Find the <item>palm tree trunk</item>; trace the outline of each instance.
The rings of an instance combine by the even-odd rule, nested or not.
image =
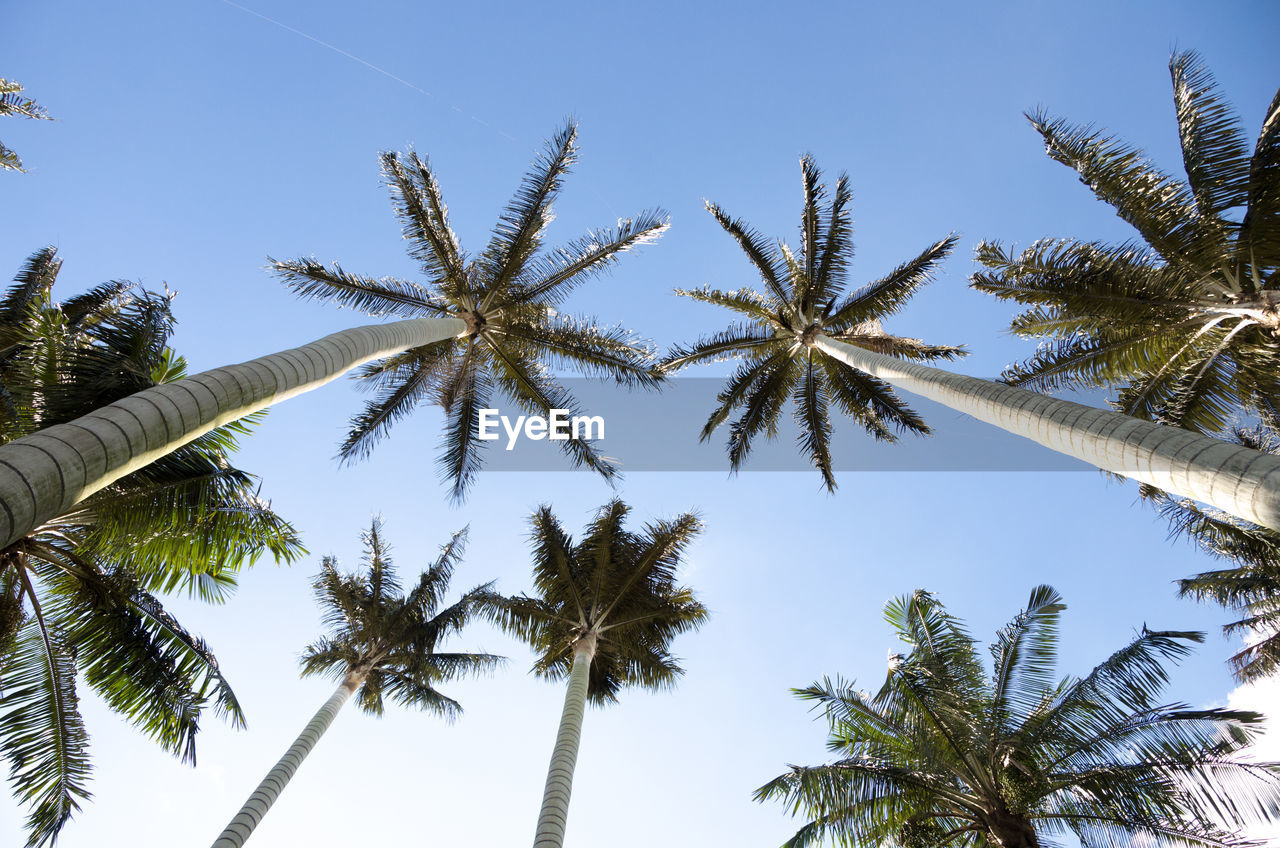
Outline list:
[[[366,674],[349,672],[333,694],[313,717],[285,754],[269,772],[213,844],[213,848],[240,848],[260,822],[316,743],[328,728],[338,712],[363,683]]]
[[[423,318],[355,328],[332,334],[306,345],[239,364],[211,370],[175,382],[149,388],[68,423],[53,426],[0,447],[0,550],[105,486],[218,427],[290,397],[323,385],[361,364],[411,348],[455,337],[467,330],[464,321],[452,318]]]
[[[573,778],[587,696],[589,672],[596,645],[595,633],[590,633],[578,640],[574,647],[574,657],[556,742],[550,763],[533,848],[562,848]]]
[[[819,335],[813,345],[830,356],[903,389],[1103,469],[1218,508],[1259,525],[1280,531],[1280,457],[1275,457],[1182,429],[1153,423],[981,379],[953,373],[885,356]]]

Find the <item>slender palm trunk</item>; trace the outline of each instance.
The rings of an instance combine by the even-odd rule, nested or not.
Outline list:
[[[1164,426],[1009,386],[888,357],[818,335],[813,346],[840,361],[904,389],[990,424],[1101,468],[1210,505],[1265,527],[1280,531],[1280,457],[1275,457],[1175,427]]]
[[[328,728],[339,711],[364,681],[365,674],[349,672],[344,680],[310,721],[285,754],[269,772],[213,844],[213,848],[240,848],[260,822],[316,743]]]
[[[596,645],[595,634],[588,634],[575,644],[573,662],[555,746],[550,763],[533,848],[559,848],[563,844],[573,777],[587,697],[589,672]]]
[[[452,318],[424,318],[360,327],[335,333],[303,346],[150,388],[102,408],[69,423],[53,426],[0,447],[0,550],[91,494],[218,427],[290,397],[324,385],[358,365],[414,347],[456,337],[467,330],[464,321]]]

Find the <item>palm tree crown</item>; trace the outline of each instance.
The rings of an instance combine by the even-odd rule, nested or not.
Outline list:
[[[503,657],[485,653],[440,651],[443,641],[461,631],[475,614],[478,601],[491,595],[489,584],[478,586],[449,606],[442,606],[457,562],[464,551],[466,530],[456,533],[410,590],[404,594],[384,539],[380,520],[376,519],[362,536],[364,570],[353,574],[339,572],[336,558],[326,557],[314,585],[329,633],[307,647],[302,655],[302,675],[324,675],[351,682],[358,705],[369,714],[382,715],[385,698],[452,719],[462,712],[459,703],[435,689],[439,682],[489,671],[505,661]]]
[[[272,262],[277,272],[299,295],[329,300],[376,315],[459,318],[467,327],[459,336],[368,364],[357,375],[377,395],[353,421],[339,453],[344,460],[366,455],[395,422],[424,402],[439,403],[446,413],[444,449],[438,459],[441,471],[452,483],[452,496],[459,501],[481,464],[478,415],[498,390],[527,413],[546,415],[550,409],[578,410],[574,397],[551,377],[549,366],[569,366],[591,376],[611,377],[628,386],[653,386],[658,380],[651,370],[652,351],[627,330],[561,314],[556,309],[574,287],[613,264],[623,252],[655,239],[669,226],[663,213],[654,210],[620,222],[616,229],[595,231],[563,247],[539,254],[546,228],[552,220],[552,203],[576,154],[576,127],[570,123],[547,144],[496,226],[488,246],[479,256],[467,257],[451,229],[438,182],[427,161],[411,152],[382,154],[382,167],[413,258],[421,262],[426,285],[387,277],[375,280],[307,259]],[[572,460],[611,479],[617,471],[584,440],[570,438],[559,443]]]
[[[786,845],[809,846],[828,836],[846,845],[915,848],[953,846],[1024,848],[1054,845],[1056,838],[1073,834],[1086,846],[1241,846],[1254,843],[1237,834],[1246,824],[1274,819],[1280,806],[1280,764],[1247,763],[1231,756],[1247,744],[1262,716],[1247,712],[1161,704],[1157,699],[1168,678],[1166,665],[1185,656],[1204,634],[1145,630],[1083,678],[1053,679],[1062,600],[1049,586],[1033,589],[1027,607],[999,632],[991,649],[994,671],[987,677],[971,637],[931,594],[921,591],[888,603],[885,616],[911,651],[892,657],[885,685],[874,696],[841,682],[826,680],[796,693],[824,708],[830,727],[829,748],[842,758],[828,765],[793,768],[757,791],[757,799],[779,799],[812,819]]]
[[[256,479],[228,463],[244,424],[218,429],[100,490],[0,551],[0,751],[8,760],[15,794],[33,807],[28,823],[31,845],[52,841],[88,793],[90,764],[87,735],[78,709],[77,679],[79,675],[115,710],[170,752],[194,764],[196,735],[205,709],[242,724],[241,708],[208,646],[167,613],[154,593],[179,591],[217,602],[234,587],[237,569],[268,551],[278,561],[290,561],[304,552],[294,530],[258,497]],[[62,264],[51,247],[32,255],[0,303],[0,443],[79,416],[147,387],[181,378],[186,364],[165,345],[172,328],[169,297],[135,290],[128,283],[107,283],[59,304],[49,294]]]
[[[1128,414],[1210,433],[1221,431],[1240,408],[1280,409],[1280,131],[1280,91],[1270,105],[1251,156],[1240,125],[1217,93],[1214,79],[1194,52],[1175,54],[1170,63],[1186,183],[1159,172],[1135,149],[1090,127],[1075,127],[1040,113],[1027,116],[1045,140],[1049,156],[1075,169],[1084,183],[1136,230],[1144,243],[1113,245],[1064,239],[1043,239],[1017,255],[995,243],[980,244],[976,258],[993,271],[973,275],[974,288],[1031,307],[1013,320],[1013,332],[1051,340],[1030,359],[1005,371],[1008,382],[1038,390],[1123,384],[1114,405]]]
[[[616,701],[621,689],[632,684],[654,689],[671,686],[683,672],[669,651],[670,641],[678,634],[699,627],[707,617],[707,609],[695,599],[690,589],[676,585],[676,573],[684,550],[701,530],[701,523],[693,512],[649,524],[643,533],[628,532],[623,525],[630,508],[618,499],[602,506],[581,540],[575,544],[545,504],[531,517],[536,595],[497,600],[489,613],[502,626],[530,644],[539,655],[534,667],[535,674],[555,681],[570,675],[576,648],[586,641],[591,645],[587,698],[597,705]]]
[[[706,287],[676,292],[694,300],[724,306],[747,320],[689,346],[675,346],[660,364],[665,373],[696,364],[735,358],[745,360],[718,397],[720,403],[702,430],[703,441],[739,407],[743,413],[731,424],[728,446],[731,468],[736,471],[747,457],[753,439],[764,432],[772,439],[787,399],[794,399],[802,447],[832,492],[836,486],[831,464],[829,404],[861,423],[868,433],[880,440],[895,441],[895,430],[926,434],[931,432],[921,417],[902,402],[887,383],[825,355],[813,346],[819,334],[879,353],[918,361],[951,360],[965,353],[960,347],[933,345],[885,333],[880,323],[903,306],[955,245],[956,236],[948,236],[878,280],[846,295],[847,272],[852,253],[849,182],[846,175],[839,176],[829,202],[816,162],[807,154],[801,160],[805,202],[801,223],[801,248],[798,255],[781,241],[776,247],[738,218],[733,220],[716,204],[706,204],[717,221],[735,239],[761,276],[766,292],[745,288],[728,292]]]

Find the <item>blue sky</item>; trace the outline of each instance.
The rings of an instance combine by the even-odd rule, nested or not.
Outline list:
[[[1280,15],[1273,3],[778,4],[753,3],[539,4],[302,3],[270,0],[79,4],[53,1],[7,9],[2,75],[22,82],[58,121],[0,123],[0,138],[23,156],[30,174],[4,174],[0,262],[11,274],[34,249],[54,243],[65,262],[59,286],[63,298],[109,278],[177,289],[175,346],[197,371],[287,348],[368,319],[295,298],[262,270],[267,257],[313,256],[370,275],[416,276],[377,173],[376,153],[413,146],[436,167],[461,242],[477,250],[540,144],[570,115],[580,122],[582,155],[558,204],[551,244],[657,205],[671,212],[671,232],[573,296],[568,308],[631,326],[663,346],[723,327],[726,315],[673,297],[673,287],[750,285],[750,266],[701,206],[708,197],[766,233],[796,241],[800,201],[798,154],[810,151],[830,176],[847,169],[854,189],[855,282],[873,279],[954,229],[962,243],[934,282],[887,329],[972,350],[958,369],[987,377],[1034,347],[1003,332],[1012,310],[967,288],[972,247],[983,237],[1022,244],[1048,234],[1122,242],[1134,234],[1044,151],[1021,112],[1036,108],[1113,130],[1173,172],[1180,166],[1166,62],[1172,49],[1199,49],[1252,136],[1280,77],[1273,37]],[[673,693],[629,693],[616,708],[587,715],[566,845],[778,844],[797,826],[778,808],[752,804],[750,791],[792,763],[824,760],[823,729],[786,690],[831,673],[878,685],[892,641],[879,611],[889,597],[928,586],[987,639],[1045,581],[1067,596],[1062,672],[1083,673],[1142,627],[1210,630],[1206,646],[1177,673],[1169,698],[1199,704],[1224,702],[1234,687],[1222,664],[1234,646],[1216,633],[1227,614],[1174,599],[1172,580],[1211,567],[1136,501],[1135,488],[1087,473],[842,473],[837,495],[823,493],[817,473],[632,473],[618,489],[640,520],[699,507],[708,527],[689,557],[688,580],[714,612],[709,625],[675,644],[689,673]],[[380,512],[403,574],[413,573],[457,527],[470,523],[472,542],[457,587],[496,578],[511,593],[528,588],[527,516],[544,501],[575,531],[613,492],[587,473],[483,473],[464,507],[449,506],[433,466],[440,415],[424,408],[366,462],[341,469],[331,457],[360,396],[343,381],[274,409],[237,462],[264,479],[263,493],[300,529],[312,554],[291,569],[262,564],[244,575],[238,596],[220,609],[173,601],[178,617],[210,641],[249,713],[250,731],[233,734],[210,718],[195,771],[176,764],[86,696],[96,766],[95,799],[64,832],[60,846],[207,844],[332,688],[328,681],[297,679],[296,655],[320,628],[308,583],[324,553],[357,564],[360,532]],[[507,846],[530,838],[562,698],[561,688],[528,677],[528,651],[481,627],[460,642],[509,654],[512,664],[496,677],[453,687],[468,712],[454,727],[395,708],[379,721],[347,708],[255,835],[254,846],[425,840]],[[0,798],[0,843],[19,839],[21,811]]]

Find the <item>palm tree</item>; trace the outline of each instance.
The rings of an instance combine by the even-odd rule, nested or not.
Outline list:
[[[615,702],[622,688],[633,684],[653,689],[670,688],[683,672],[668,649],[672,637],[702,625],[708,613],[689,589],[675,584],[681,556],[702,525],[692,512],[648,525],[642,535],[628,531],[623,526],[629,507],[617,499],[601,507],[582,540],[575,544],[545,504],[532,516],[535,597],[492,598],[486,609],[498,624],[529,643],[539,654],[533,673],[551,680],[568,679],[568,689],[546,783],[534,842],[535,848],[557,848],[562,845],[584,712],[587,702],[600,706]]]
[[[1156,503],[1164,516],[1171,521],[1172,535],[1189,537],[1203,552],[1232,563],[1234,567],[1206,572],[1179,581],[1180,595],[1216,602],[1230,609],[1245,613],[1245,617],[1224,626],[1225,633],[1243,635],[1247,646],[1231,657],[1230,662],[1237,679],[1244,683],[1257,681],[1280,670],[1280,533],[1251,524],[1183,499],[1177,499],[1157,491],[1143,492]],[[1274,455],[1280,455],[1280,423],[1264,416],[1263,423],[1253,428],[1237,428],[1232,435],[1233,440],[1250,448]]]
[[[1121,385],[1114,407],[1128,414],[1212,434],[1224,430],[1239,409],[1280,409],[1280,90],[1270,104],[1252,155],[1238,121],[1218,94],[1214,79],[1195,52],[1175,53],[1170,64],[1186,183],[1158,171],[1139,150],[1089,127],[1078,127],[1040,112],[1027,116],[1045,141],[1048,155],[1076,170],[1083,182],[1137,231],[1143,241],[1115,245],[1066,239],[1043,239],[1017,255],[993,242],[979,246],[977,259],[993,271],[972,277],[976,289],[1029,306],[1013,320],[1012,330],[1022,336],[1050,339],[1029,361],[1006,370],[1006,381],[1038,390]]]
[[[452,483],[452,499],[460,501],[481,464],[482,443],[478,436],[479,410],[488,406],[495,389],[529,414],[549,415],[551,408],[578,414],[577,401],[548,373],[549,366],[568,366],[590,376],[611,377],[621,384],[652,387],[658,381],[651,369],[652,352],[624,329],[560,314],[557,309],[572,288],[611,265],[627,250],[656,239],[669,225],[660,211],[621,221],[615,230],[594,231],[577,241],[539,256],[546,228],[553,218],[551,205],[576,154],[576,127],[570,122],[547,145],[498,222],[486,250],[469,259],[451,228],[438,182],[427,161],[414,154],[382,154],[382,166],[412,257],[421,262],[427,285],[388,278],[376,279],[350,274],[337,265],[327,268],[310,259],[272,262],[278,274],[302,296],[328,300],[375,315],[459,318],[467,331],[430,344],[420,345],[366,365],[357,377],[377,395],[353,421],[339,454],[345,460],[366,456],[395,423],[422,403],[437,403],[446,411],[445,433],[438,467]],[[559,444],[574,462],[612,479],[617,470],[586,441],[570,437]]]
[[[241,708],[208,646],[167,613],[155,593],[180,591],[217,602],[234,586],[237,568],[269,551],[277,561],[289,561],[303,552],[294,530],[259,499],[254,479],[227,462],[243,426],[215,430],[168,456],[111,484],[0,549],[0,745],[17,798],[33,807],[28,822],[30,846],[52,841],[85,798],[91,768],[87,737],[78,707],[79,675],[113,709],[170,752],[194,765],[196,732],[206,709],[242,725]],[[0,441],[7,441],[47,424],[65,421],[145,387],[181,377],[185,363],[164,345],[172,328],[168,297],[135,291],[126,283],[109,283],[59,304],[49,294],[61,266],[52,247],[35,253],[0,302]]]
[[[0,78],[0,116],[8,116],[15,115],[33,119],[50,119],[45,109],[33,100],[22,96],[23,86],[16,82]],[[0,170],[23,171],[22,162],[14,151],[0,143]]]
[[[758,233],[712,206],[711,210],[740,245],[763,279],[768,295],[745,289],[727,293],[705,288],[685,295],[734,309],[750,321],[688,348],[676,348],[660,365],[666,371],[719,357],[752,356],[720,395],[721,407],[712,415],[704,434],[724,420],[739,403],[746,408],[730,435],[730,460],[741,462],[751,437],[770,430],[791,391],[796,390],[803,445],[820,469],[828,464],[828,391],[841,409],[877,433],[886,421],[919,432],[925,425],[899,405],[890,407],[886,394],[868,394],[886,384],[921,396],[1095,466],[1213,506],[1264,527],[1280,530],[1280,459],[1193,433],[972,377],[951,373],[907,360],[952,357],[957,350],[886,335],[877,323],[920,286],[954,241],[946,238],[881,280],[837,301],[848,251],[846,190],[840,184],[826,209],[816,167],[807,156],[802,161],[805,191],[803,246],[798,259],[783,243],[776,250]],[[833,389],[843,374],[839,362],[861,373],[861,388]]]
[[[743,413],[731,424],[728,448],[731,469],[736,472],[747,457],[753,439],[763,433],[773,436],[788,398],[795,402],[803,449],[831,492],[837,487],[831,465],[829,404],[858,421],[876,440],[897,441],[894,431],[927,434],[931,432],[921,417],[902,402],[886,382],[820,352],[814,345],[817,334],[877,353],[919,361],[953,360],[966,353],[961,347],[934,345],[885,333],[880,322],[904,306],[917,289],[929,281],[936,264],[946,257],[956,242],[954,234],[939,241],[883,278],[846,295],[847,272],[853,250],[849,206],[851,195],[847,175],[840,174],[829,204],[817,164],[807,155],[801,158],[805,204],[801,221],[802,245],[798,256],[782,241],[776,249],[743,221],[734,219],[709,201],[707,207],[725,231],[732,235],[759,271],[767,291],[763,295],[749,288],[728,292],[706,287],[677,294],[730,309],[748,320],[688,347],[676,346],[660,365],[668,373],[699,363],[735,358],[745,360],[718,397],[719,403],[701,432],[704,441],[739,407]]]
[[[987,677],[972,638],[929,592],[920,591],[888,603],[885,616],[911,651],[891,657],[887,680],[875,696],[840,681],[824,680],[796,693],[824,708],[830,730],[829,749],[841,756],[835,763],[792,769],[756,791],[756,800],[777,799],[811,819],[786,845],[792,848],[816,844],[826,836],[848,846],[1036,848],[1073,833],[1084,846],[1240,846],[1257,844],[1239,834],[1252,822],[1274,820],[1280,807],[1280,763],[1249,763],[1232,756],[1248,743],[1262,717],[1256,713],[1159,703],[1158,698],[1168,679],[1167,665],[1184,657],[1204,634],[1146,630],[1084,677],[1054,678],[1062,599],[1051,587],[1034,588],[1026,608],[999,632],[991,648],[994,671]]]
[[[535,396],[571,409],[571,398],[546,377],[533,354],[646,385],[655,380],[643,368],[648,355],[622,331],[557,317],[551,308],[576,284],[611,265],[622,253],[659,235],[667,223],[657,214],[646,214],[539,258],[532,258],[551,214],[550,205],[573,154],[573,127],[569,127],[548,146],[550,151],[513,200],[485,254],[462,266],[467,279],[459,280],[461,255],[451,234],[434,176],[416,156],[383,156],[415,252],[428,270],[435,292],[401,280],[360,278],[304,260],[277,265],[301,293],[368,309],[379,302],[420,317],[340,331],[303,346],[239,364],[203,372],[171,385],[160,386],[31,437],[0,447],[0,541],[4,545],[106,485],[211,430],[326,383],[363,364],[387,358],[369,377],[375,386],[412,372],[419,377],[403,383],[404,397],[386,408],[406,412],[430,383],[448,389],[447,441],[460,447],[451,464],[464,488],[478,462],[472,431],[458,422],[473,421],[466,408],[480,409],[490,371],[480,366],[505,351],[511,363],[496,364],[497,386],[530,410]],[[432,346],[456,337],[465,341],[463,380],[433,383],[433,356],[448,360],[449,349]],[[563,444],[575,458],[609,476],[613,471],[581,440]],[[351,443],[358,451],[390,423],[368,416],[356,419],[370,425],[369,436]],[[464,294],[474,275],[479,288]],[[488,340],[502,335],[496,348]]]
[[[314,585],[329,633],[304,650],[301,674],[334,676],[341,682],[333,693],[215,841],[214,848],[230,848],[243,845],[344,704],[353,697],[366,714],[381,716],[386,697],[406,706],[429,711],[451,721],[463,711],[460,704],[434,688],[441,682],[491,670],[505,659],[485,653],[443,652],[438,649],[448,637],[460,632],[471,619],[478,600],[492,596],[488,584],[473,589],[454,604],[441,608],[454,570],[463,553],[466,530],[454,534],[430,568],[421,574],[417,583],[404,595],[383,537],[380,519],[374,519],[369,530],[362,534],[365,570],[358,574],[339,573],[337,559],[326,556]]]

